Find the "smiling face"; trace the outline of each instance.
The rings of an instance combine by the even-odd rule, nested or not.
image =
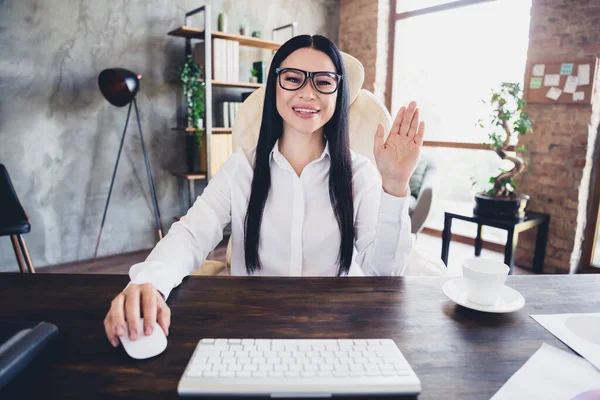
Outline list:
[[[335,111],[337,95],[337,91],[331,94],[324,94],[316,90],[310,79],[306,77],[307,81],[301,89],[292,91],[283,89],[277,81],[276,88],[276,104],[277,110],[283,120],[284,133],[291,130],[300,134],[309,135],[316,132],[322,134],[323,127],[332,117]],[[294,68],[309,72],[315,72],[324,71],[337,73],[334,63],[325,53],[311,48],[302,48],[293,52],[281,63],[280,68]],[[282,83],[286,85],[286,80],[290,85],[297,84],[297,78],[302,79],[301,73],[292,73],[281,76]],[[331,84],[327,79],[315,78],[315,82],[321,90],[326,91],[325,87]]]

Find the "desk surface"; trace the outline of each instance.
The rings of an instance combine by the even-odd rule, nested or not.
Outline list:
[[[113,349],[105,338],[102,322],[111,300],[128,282],[128,276],[104,275],[55,275],[1,274],[0,279],[0,320],[44,320],[57,325],[61,331],[58,350],[52,361],[45,361],[28,370],[7,387],[0,397],[7,399],[17,392],[20,398],[55,398],[59,399],[103,397],[142,398],[177,398],[177,384],[198,341],[201,337],[264,338],[393,338],[400,347],[422,382],[422,392],[418,399],[489,399],[503,384],[545,342],[562,349],[569,349],[528,316],[533,313],[597,312],[600,308],[600,275],[510,276],[507,283],[521,292],[526,300],[526,306],[518,312],[501,315],[484,314],[457,306],[446,298],[440,289],[446,278],[263,278],[191,277],[173,292],[168,302],[173,312],[167,351],[152,360],[138,361],[129,358],[121,348]]]

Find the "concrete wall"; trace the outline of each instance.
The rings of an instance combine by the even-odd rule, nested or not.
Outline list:
[[[236,32],[242,19],[248,20],[250,31],[258,29],[270,38],[270,29],[295,21],[299,23],[299,33],[322,34],[337,42],[339,21],[339,0],[305,0],[301,3],[287,0],[209,1],[136,1],[0,0],[0,163],[5,164],[32,223],[32,232],[25,236],[35,267],[92,258],[127,109],[113,107],[102,96],[97,87],[97,76],[102,69],[117,66],[127,68],[143,75],[138,101],[165,233],[176,215],[186,212],[187,192],[183,182],[171,176],[171,171],[185,170],[185,139],[182,133],[170,131],[182,117],[178,73],[183,60],[184,40],[167,36],[168,31],[182,24],[185,12],[206,4],[212,5],[214,27],[219,11],[228,13],[228,32]],[[140,142],[135,124],[130,124],[105,226],[99,255],[103,256],[153,247],[157,239]],[[0,240],[0,271],[17,271],[17,266],[9,239],[3,236]],[[201,27],[200,19],[194,23]]]

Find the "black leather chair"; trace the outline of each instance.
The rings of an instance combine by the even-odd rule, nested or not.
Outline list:
[[[0,236],[10,236],[12,244],[21,273],[26,273],[24,260],[30,273],[35,273],[25,242],[22,235],[30,232],[31,227],[29,219],[16,194],[7,170],[3,164],[0,164]]]

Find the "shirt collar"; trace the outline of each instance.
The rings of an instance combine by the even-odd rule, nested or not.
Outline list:
[[[278,147],[279,139],[275,142],[275,143],[270,153],[270,161],[274,160],[278,162],[284,157],[280,152]],[[324,150],[319,158],[312,162],[316,162],[322,160],[325,156],[326,155],[330,158],[329,144],[327,140],[326,139],[326,144]]]

